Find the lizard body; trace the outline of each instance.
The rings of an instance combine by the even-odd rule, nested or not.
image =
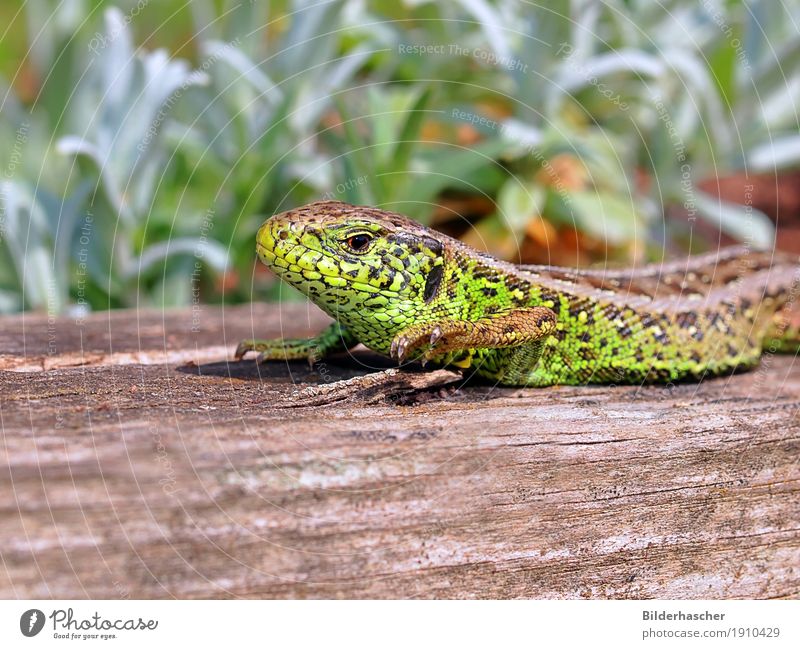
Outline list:
[[[786,255],[729,248],[714,254],[632,270],[577,271],[547,266],[518,266],[501,261],[393,212],[324,200],[268,218],[257,234],[257,254],[279,277],[299,289],[337,321],[327,331],[310,340],[243,341],[235,352],[238,359],[251,349],[260,352],[260,360],[316,358],[361,344],[401,361],[407,358],[463,368],[505,385],[536,386],[564,384],[664,382],[722,374],[757,364],[763,350],[796,351],[800,334],[790,318],[800,286],[797,261]]]

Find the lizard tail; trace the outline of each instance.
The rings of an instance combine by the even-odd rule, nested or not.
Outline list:
[[[771,267],[767,273],[766,281],[755,280],[764,282],[757,287],[754,297],[762,303],[762,312],[765,317],[762,350],[768,353],[798,353],[800,349],[800,261],[795,255],[787,253],[767,253]]]
[[[775,353],[800,353],[800,301],[788,301],[786,305],[774,315],[768,328],[763,347],[764,351]]]

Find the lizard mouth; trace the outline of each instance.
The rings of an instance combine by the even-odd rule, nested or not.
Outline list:
[[[256,251],[258,256],[261,260],[264,263],[271,266],[276,257],[275,252],[262,244],[261,242],[257,242],[256,247]]]

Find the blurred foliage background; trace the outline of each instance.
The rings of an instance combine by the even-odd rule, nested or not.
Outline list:
[[[557,0],[539,6],[519,0],[283,0],[256,2],[225,0],[14,0],[0,4],[0,270],[0,312],[36,309],[52,312],[276,298],[275,279],[255,264],[254,233],[270,214],[323,197],[381,206],[409,215],[510,261],[572,265],[638,263],[742,240],[760,248],[774,245],[776,217],[789,228],[800,206],[800,116],[800,5],[795,1],[738,0]]]

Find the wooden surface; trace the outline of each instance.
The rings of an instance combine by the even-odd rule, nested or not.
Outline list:
[[[800,365],[791,357],[770,358],[757,372],[673,387],[598,387],[525,390],[462,385],[452,372],[397,373],[387,362],[365,352],[327,362],[313,373],[302,363],[227,362],[239,338],[310,333],[322,327],[327,319],[312,307],[299,305],[95,314],[84,323],[30,315],[3,319],[0,329],[0,494],[0,597],[189,598],[200,597],[541,598],[794,598],[800,594]]]

